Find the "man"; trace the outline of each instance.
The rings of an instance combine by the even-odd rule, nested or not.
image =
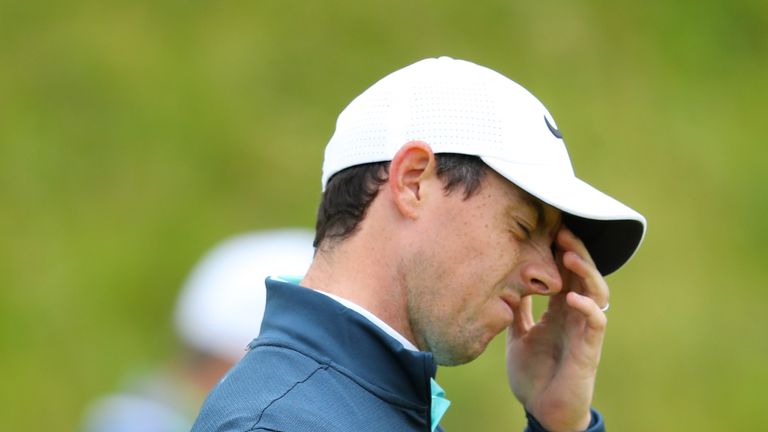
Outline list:
[[[250,344],[250,351],[209,396],[193,429],[203,431],[439,431],[439,419],[448,404],[434,378],[436,366],[465,364],[480,355],[494,336],[508,328],[507,369],[510,388],[526,409],[530,431],[604,431],[602,416],[590,407],[606,322],[609,289],[602,277],[623,265],[638,248],[645,231],[644,217],[574,177],[562,137],[546,108],[529,92],[497,72],[471,63],[444,57],[424,60],[388,75],[355,99],[339,116],[335,133],[326,147],[322,180],[324,191],[318,214],[315,242],[316,253],[307,275],[298,284],[268,279],[267,308],[260,336]],[[548,310],[539,322],[533,321],[531,295],[550,295]]]

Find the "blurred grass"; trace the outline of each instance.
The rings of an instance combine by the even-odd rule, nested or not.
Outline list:
[[[524,84],[548,105],[565,135],[578,174],[646,214],[651,225],[644,246],[628,267],[608,279],[613,288],[610,324],[595,401],[612,430],[761,430],[766,424],[768,337],[765,245],[768,240],[768,183],[764,129],[768,91],[768,4],[755,0],[728,2],[541,2],[537,3],[429,1],[94,2],[0,2],[0,371],[0,430],[43,430],[54,419],[61,430],[76,429],[84,403],[113,388],[128,369],[165,360],[175,350],[169,316],[177,289],[201,253],[224,237],[246,230],[289,225],[312,226],[318,198],[322,152],[339,110],[365,87],[388,72],[426,56],[449,55],[488,65]],[[479,360],[467,366],[441,369],[441,383],[454,403],[443,424],[449,430],[521,430],[523,413],[506,388],[501,337]]]

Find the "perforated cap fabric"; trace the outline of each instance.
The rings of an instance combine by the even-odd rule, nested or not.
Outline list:
[[[442,57],[438,59],[426,59],[393,73],[375,84],[351,102],[338,118],[335,132],[326,148],[323,172],[323,187],[333,174],[345,168],[364,163],[390,160],[401,146],[408,141],[420,140],[429,144],[435,153],[459,153],[499,159],[504,162],[532,165],[561,172],[573,173],[564,143],[546,127],[547,121],[555,128],[555,123],[543,105],[525,89],[497,72],[469,62]]]
[[[566,223],[585,243],[602,274],[606,275],[618,269],[635,253],[645,235],[646,222],[642,215],[577,178],[574,173],[565,144],[552,116],[540,101],[522,86],[493,70],[467,61],[442,57],[425,59],[394,72],[377,82],[352,101],[339,115],[334,133],[325,150],[322,179],[323,191],[332,175],[346,168],[367,163],[389,161],[405,143],[418,140],[427,143],[434,153],[454,153],[479,156],[485,163],[501,175],[532,195],[564,212]]]

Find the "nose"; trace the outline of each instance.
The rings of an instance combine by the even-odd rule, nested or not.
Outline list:
[[[545,248],[533,254],[532,258],[524,264],[522,271],[523,282],[529,294],[550,295],[554,295],[561,291],[563,284],[561,275],[552,252],[549,248]]]

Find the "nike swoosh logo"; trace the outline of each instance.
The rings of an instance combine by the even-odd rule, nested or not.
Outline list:
[[[561,139],[563,138],[562,133],[549,122],[547,117],[545,114],[544,118],[547,126],[551,132],[556,138]]]

